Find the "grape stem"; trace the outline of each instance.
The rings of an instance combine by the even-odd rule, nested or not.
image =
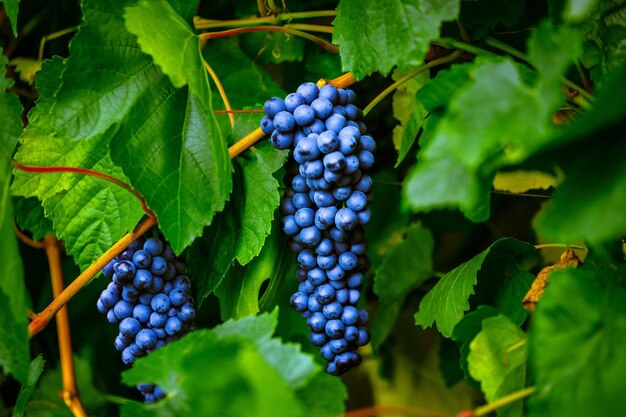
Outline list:
[[[503,397],[493,402],[479,407],[474,410],[473,417],[479,417],[484,416],[498,409],[525,398],[535,393],[536,389],[534,386],[531,386]]]
[[[94,170],[84,168],[60,166],[51,166],[47,167],[41,166],[34,166],[23,164],[14,160],[13,161],[14,167],[25,172],[38,173],[74,173],[87,175],[102,179],[117,185],[125,189],[135,196],[139,202],[144,212],[150,217],[155,217],[154,213],[149,209],[143,196],[138,191],[134,189],[128,184],[114,177]]]
[[[201,59],[205,68],[210,75],[216,85],[227,112],[230,122],[232,128],[235,124],[235,119],[232,113],[232,108],[229,101],[222,83],[216,73],[204,58]]]
[[[67,287],[57,295],[54,299],[28,326],[29,334],[30,338],[42,331],[50,321],[69,301],[84,286],[101,270],[112,260],[124,250],[129,245],[155,225],[157,221],[155,217],[147,217],[137,225],[131,233],[127,234],[114,244],[102,255],[84,271]]]
[[[334,17],[338,13],[334,10],[328,10],[286,13],[282,13],[275,15],[267,16],[265,9],[265,5],[263,0],[258,0],[259,4],[259,10],[261,17],[255,17],[246,19],[226,20],[222,20],[206,19],[198,17],[194,18],[194,27],[199,30],[204,30],[223,27],[234,27],[255,26],[265,24],[277,24],[286,21],[290,21],[300,19],[327,17]]]
[[[461,55],[461,51],[455,51],[449,55],[433,60],[412,70],[384,90],[367,105],[363,111],[363,115],[365,116],[379,103],[388,95],[400,86],[420,73],[425,71],[433,67],[455,61]]]
[[[62,375],[63,389],[60,394],[64,402],[75,417],[87,417],[87,414],[80,399],[76,382],[71,336],[67,306],[63,306],[55,316],[56,318],[59,351]],[[62,292],[64,288],[60,248],[59,242],[53,235],[47,235],[42,242],[48,259],[51,277],[53,296],[58,297]]]
[[[47,41],[53,40],[74,32],[78,30],[80,26],[71,26],[73,27],[66,28],[56,32],[46,35],[41,38],[38,56],[39,61],[42,61],[43,59],[45,45]]]
[[[390,406],[378,405],[376,406],[372,406],[349,411],[344,414],[343,417],[374,417],[387,414],[412,416],[419,417],[447,417],[446,415],[436,411],[422,408],[398,406]]]
[[[17,225],[14,220],[14,226],[15,232],[20,241],[29,246],[36,249],[42,249],[45,247],[44,243],[40,241],[36,241],[27,236]]]
[[[303,38],[315,43],[326,50],[333,53],[338,53],[338,47],[323,39],[305,32],[298,30],[282,26],[248,26],[250,27],[245,27],[215,32],[211,32],[200,34],[199,37],[203,40],[219,38],[232,36],[250,32],[277,32],[286,33]]]
[[[234,158],[252,146],[257,142],[262,139],[265,135],[260,128],[257,128],[239,140],[229,148],[229,153],[232,160]],[[356,80],[350,72],[331,80],[322,79],[318,81],[317,85],[321,86],[325,84],[330,84],[338,88],[344,88],[349,86],[356,82]]]
[[[586,251],[588,250],[586,247],[578,245],[572,245],[560,243],[551,243],[547,244],[540,244],[534,245],[535,249],[557,248],[570,248],[576,250],[582,250]]]

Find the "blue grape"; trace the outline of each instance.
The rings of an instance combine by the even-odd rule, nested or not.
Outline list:
[[[330,320],[333,319],[338,319],[341,317],[342,311],[343,309],[342,304],[337,301],[335,301],[328,304],[323,307],[323,312],[325,317]]]
[[[309,125],[315,120],[315,112],[311,106],[303,104],[299,106],[294,110],[293,114],[295,122],[300,126],[304,126]]]
[[[311,108],[313,108],[315,115],[318,119],[325,119],[331,115],[333,110],[333,106],[332,102],[328,99],[324,97],[320,97],[316,99],[311,103]]]
[[[286,110],[285,103],[283,100],[277,97],[273,97],[265,102],[264,107],[265,112],[268,117],[273,118],[280,112]]]
[[[296,311],[301,312],[305,311],[308,307],[309,298],[306,294],[298,292],[291,296],[290,303],[292,306]]]
[[[178,335],[182,332],[183,328],[183,322],[176,316],[172,317],[169,317],[164,327],[165,331],[169,336],[173,336]]]
[[[285,110],[291,113],[293,113],[296,108],[301,105],[304,104],[304,99],[300,94],[296,93],[289,93],[284,100]]]
[[[359,218],[356,213],[352,210],[348,208],[343,208],[337,211],[335,218],[335,222],[336,228],[342,231],[350,231],[354,229],[357,225],[359,221]]]
[[[319,312],[315,312],[308,318],[307,323],[312,332],[324,332],[327,320],[323,314]]]
[[[341,317],[341,319],[346,326],[351,326],[356,324],[359,320],[359,312],[355,307],[351,306],[346,306],[343,310]]]
[[[260,126],[263,133],[267,135],[272,133],[274,131],[274,127],[272,119],[266,115],[261,121]]]
[[[297,88],[296,92],[302,96],[306,104],[310,104],[318,95],[318,88],[316,84],[311,82],[307,82],[302,84]]]
[[[290,148],[292,146],[294,139],[293,133],[289,132],[284,133],[277,130],[274,130],[271,135],[271,142],[274,147],[282,150]]]
[[[339,94],[338,90],[335,86],[328,84],[323,85],[325,86],[320,87],[319,92],[318,94],[320,98],[323,98],[328,100],[333,104],[337,103],[337,102],[339,98]]]
[[[296,124],[295,120],[293,116],[290,112],[285,111],[281,111],[275,116],[273,120],[274,126],[277,131],[281,133],[287,133],[293,130]]]
[[[345,324],[341,320],[335,319],[331,319],[326,323],[325,330],[326,334],[332,339],[338,339],[344,336],[345,330]]]
[[[346,126],[346,121],[345,117],[339,114],[333,114],[326,119],[325,124],[326,129],[338,133]]]
[[[143,249],[149,253],[154,257],[159,255],[163,252],[164,246],[162,241],[161,240],[154,237],[150,237],[152,238],[147,239],[143,245]]]
[[[133,284],[137,289],[144,290],[148,289],[152,285],[153,281],[153,277],[149,270],[145,269],[138,269],[133,280]]]
[[[155,347],[157,339],[156,334],[150,329],[141,329],[137,334],[135,338],[135,342],[137,346],[141,349],[145,350],[152,349]]]
[[[134,306],[132,317],[133,316],[139,323],[143,324],[147,323],[149,320],[151,312],[152,314],[152,310],[150,307],[143,304],[138,304]]]
[[[334,151],[324,156],[323,161],[324,167],[332,172],[336,173],[341,171],[345,168],[346,164],[345,156],[342,152]]]
[[[316,142],[318,148],[322,153],[327,154],[331,152],[336,151],[339,147],[339,140],[335,132],[331,131],[325,131],[318,135]]]
[[[147,268],[149,267],[152,260],[152,255],[148,252],[144,250],[137,250],[133,255],[132,260],[136,267],[139,268]]]

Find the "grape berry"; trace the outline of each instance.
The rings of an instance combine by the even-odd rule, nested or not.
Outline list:
[[[368,313],[355,307],[360,298],[364,274],[369,267],[364,238],[363,227],[371,218],[367,205],[371,198],[372,179],[365,173],[374,164],[375,141],[367,132],[364,124],[358,121],[361,112],[354,104],[356,97],[351,90],[339,89],[329,84],[319,87],[313,83],[305,83],[284,99],[274,97],[266,101],[261,128],[276,149],[292,149],[291,173],[286,178],[287,190],[281,204],[283,230],[289,237],[289,249],[297,254],[299,289],[289,300],[294,309],[307,319],[311,343],[320,347],[321,355],[328,362],[326,371],[337,376],[360,364],[362,358],[355,350],[369,342],[370,337],[366,327],[368,320]]]
[[[137,358],[180,338],[184,334],[193,329],[193,319],[195,315],[194,301],[190,294],[190,280],[184,275],[185,267],[183,262],[175,257],[169,245],[154,237],[146,239],[140,237],[129,246],[103,269],[103,275],[113,280],[101,294],[96,306],[100,312],[106,315],[109,322],[119,325],[119,333],[114,342],[115,349],[121,352],[122,361],[127,365],[132,365]],[[145,402],[150,403],[165,396],[161,387],[150,384],[141,384],[136,387],[145,396]]]

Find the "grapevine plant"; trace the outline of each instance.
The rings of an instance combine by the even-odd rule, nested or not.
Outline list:
[[[10,0],[0,2],[0,159],[0,416],[379,416],[623,416],[626,379],[626,140],[626,3],[615,0],[393,0],[239,1],[137,0]]]

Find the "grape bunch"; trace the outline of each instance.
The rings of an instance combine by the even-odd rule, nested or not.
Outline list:
[[[119,324],[119,332],[114,343],[116,349],[121,352],[122,362],[127,365],[132,365],[135,359],[178,339],[193,328],[193,321],[195,314],[194,302],[190,294],[191,282],[184,274],[186,265],[173,255],[172,248],[157,237],[146,238],[141,237],[132,243],[117,257],[103,268],[103,274],[112,280],[97,301],[97,309],[106,316],[110,323]],[[141,384],[136,387],[144,396],[147,403],[160,399],[165,395],[161,387],[150,384]]]
[[[338,376],[361,363],[361,357],[355,350],[369,342],[370,337],[366,327],[368,320],[368,313],[355,307],[360,298],[364,274],[369,267],[363,228],[370,219],[370,212],[367,206],[371,199],[372,178],[365,172],[374,164],[375,141],[367,132],[364,124],[358,121],[361,112],[354,104],[356,97],[353,91],[340,89],[328,84],[319,87],[313,83],[308,82],[299,86],[296,92],[288,95],[284,100],[274,97],[265,102],[265,115],[261,122],[261,128],[276,149],[293,149],[290,171],[286,178],[287,189],[281,204],[283,230],[289,237],[289,249],[297,254],[299,289],[291,298],[291,305],[307,319],[311,343],[320,347],[322,357],[327,361],[327,372]]]

